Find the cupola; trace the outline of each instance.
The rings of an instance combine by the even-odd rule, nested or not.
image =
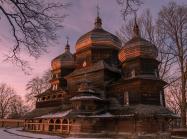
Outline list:
[[[70,51],[70,46],[68,41],[67,39],[67,43],[65,47],[65,52],[53,59],[51,63],[52,69],[55,70],[63,68],[69,68],[74,67],[74,57],[72,53]]]
[[[156,59],[157,55],[158,55],[158,51],[155,45],[148,41],[142,38],[140,32],[139,27],[135,18],[135,21],[133,29],[133,34],[132,39],[131,39],[126,43],[125,44],[120,51],[118,55],[118,57],[121,63],[125,62],[127,60],[137,57],[145,58],[149,58]]]
[[[99,12],[95,20],[95,24],[94,29],[86,33],[79,38],[76,43],[76,52],[78,52],[87,49],[91,47],[98,47],[103,46],[112,47],[118,49],[120,49],[121,45],[121,42],[119,38],[111,33],[103,29],[102,24],[102,20],[99,15]]]

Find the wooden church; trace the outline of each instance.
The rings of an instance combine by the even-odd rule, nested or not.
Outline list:
[[[133,29],[133,36],[123,47],[118,37],[103,29],[101,17],[97,16],[94,29],[83,35],[77,40],[75,48],[76,51],[73,55],[70,51],[70,46],[67,41],[65,48],[66,51],[51,61],[52,72],[51,87],[41,94],[37,96],[36,108],[25,116],[25,125],[24,129],[28,131],[58,133],[64,135],[75,136],[98,135],[96,136],[115,135],[126,136],[127,134],[156,133],[167,131],[169,123],[174,116],[172,112],[165,107],[164,93],[163,88],[166,84],[159,76],[158,65],[161,63],[156,59],[158,54],[157,47],[150,42],[142,38],[136,20]]]

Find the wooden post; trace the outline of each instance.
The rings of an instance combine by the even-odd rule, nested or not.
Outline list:
[[[56,120],[54,120],[53,127],[53,128],[56,133],[56,128],[55,123],[56,125]]]
[[[67,127],[68,130],[68,134],[69,132],[69,118],[68,121],[68,126],[67,124],[68,128]]]
[[[59,120],[61,121],[60,124],[60,131],[63,132],[62,129],[62,123],[63,119]]]

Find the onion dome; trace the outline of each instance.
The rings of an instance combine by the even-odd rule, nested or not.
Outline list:
[[[133,35],[132,39],[128,41],[120,51],[118,55],[119,60],[123,63],[125,61],[128,59],[134,58],[137,57],[149,58],[156,59],[157,55],[158,55],[158,51],[155,45],[154,45],[150,42],[142,38],[141,37],[140,33],[139,28],[136,22],[136,18],[135,20],[135,23],[133,29]]]
[[[112,47],[118,49],[120,49],[121,45],[121,43],[120,39],[116,36],[112,34],[109,32],[105,31],[102,27],[102,19],[98,16],[100,15],[98,15],[95,21],[95,25],[94,29],[85,34],[78,39],[76,43],[76,52],[92,47],[96,47],[103,46]]]
[[[62,68],[69,68],[74,67],[74,57],[72,53],[70,51],[70,47],[68,43],[68,39],[67,42],[67,43],[65,47],[65,52],[62,54],[53,59],[51,63],[52,69],[54,70]]]

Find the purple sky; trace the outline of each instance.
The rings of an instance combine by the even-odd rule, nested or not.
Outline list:
[[[30,64],[33,69],[30,75],[26,75],[17,67],[9,63],[2,62],[4,58],[4,55],[8,54],[12,45],[13,40],[10,36],[10,29],[3,17],[1,17],[0,22],[0,46],[1,50],[0,55],[0,82],[8,83],[10,86],[14,87],[17,92],[22,96],[26,93],[25,88],[26,83],[34,76],[40,76],[46,70],[50,68],[50,63],[52,59],[63,52],[66,40],[66,36],[70,37],[71,52],[75,52],[75,49],[74,49],[76,41],[80,36],[89,31],[93,28],[96,15],[96,10],[97,0],[65,0],[74,4],[70,8],[65,11],[69,15],[65,20],[63,24],[64,28],[60,34],[60,37],[58,41],[58,44],[54,44],[55,47],[51,47],[48,49],[48,53],[44,53],[38,60],[28,57],[26,53],[22,53],[23,56],[30,61]],[[103,21],[103,28],[108,31],[114,33],[119,29],[123,22],[122,18],[120,14],[120,8],[116,1],[117,0],[99,0],[100,9],[100,14]],[[143,9],[149,8],[155,18],[158,12],[162,5],[166,5],[170,0],[143,0],[145,4],[141,6],[141,10],[139,12],[141,13]],[[187,4],[187,0],[174,0],[179,3]]]

